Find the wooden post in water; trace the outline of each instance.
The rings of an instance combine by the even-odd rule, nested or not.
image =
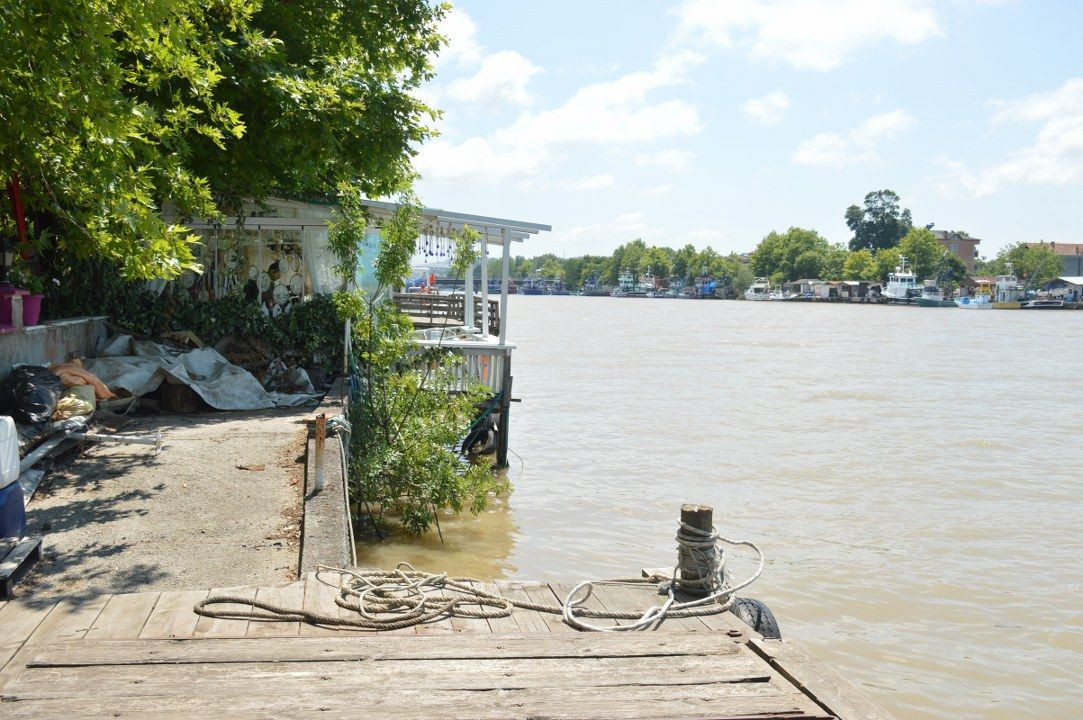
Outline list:
[[[677,584],[682,590],[691,594],[705,595],[709,586],[709,580],[702,572],[702,563],[697,562],[697,556],[686,548],[678,545],[678,577]],[[680,519],[683,524],[710,534],[713,529],[713,508],[707,505],[691,504],[687,503],[682,505]],[[685,531],[682,525],[682,533],[698,539],[698,534],[690,531]]]
[[[500,404],[500,421],[498,429],[496,461],[496,468],[508,468],[508,451],[510,428],[510,410],[512,398],[511,353],[507,352],[504,357],[504,369],[502,385],[502,396]]]

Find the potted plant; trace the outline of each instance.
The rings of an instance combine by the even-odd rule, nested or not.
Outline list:
[[[12,268],[9,276],[10,280],[15,287],[24,290],[29,294],[23,295],[23,326],[30,326],[38,324],[41,314],[42,302],[44,295],[44,282],[41,276],[34,272],[30,263],[24,260],[17,259]]]

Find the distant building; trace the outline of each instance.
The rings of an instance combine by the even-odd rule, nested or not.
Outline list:
[[[1061,275],[1078,277],[1083,275],[1083,243],[1064,243],[1050,242],[1048,243],[1027,243],[1028,246],[1035,247],[1048,247],[1061,257],[1063,266]]]
[[[969,272],[973,272],[975,268],[975,262],[977,258],[977,252],[976,245],[980,243],[980,239],[970,236],[966,232],[933,230],[932,232],[943,247],[960,258]]]

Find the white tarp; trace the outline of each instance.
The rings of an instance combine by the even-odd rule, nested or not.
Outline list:
[[[127,335],[119,335],[109,341],[96,358],[84,360],[85,367],[114,391],[123,390],[139,397],[152,392],[169,378],[188,386],[213,408],[221,410],[252,410],[279,407],[294,407],[316,403],[319,396],[311,394],[285,394],[268,392],[253,375],[246,370],[232,364],[212,348],[202,348],[181,352],[150,341],[138,341]]]

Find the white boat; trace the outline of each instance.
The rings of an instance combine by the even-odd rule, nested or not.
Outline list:
[[[973,297],[964,297],[956,298],[955,303],[958,307],[966,309],[990,309],[992,306],[991,297],[987,294],[980,294]]]
[[[903,302],[908,303],[918,295],[917,279],[913,271],[907,268],[905,257],[900,257],[900,265],[893,272],[888,274],[888,281],[881,295],[889,302]]]
[[[744,296],[746,300],[770,300],[771,292],[770,284],[767,278],[756,278],[752,285],[745,291]]]

